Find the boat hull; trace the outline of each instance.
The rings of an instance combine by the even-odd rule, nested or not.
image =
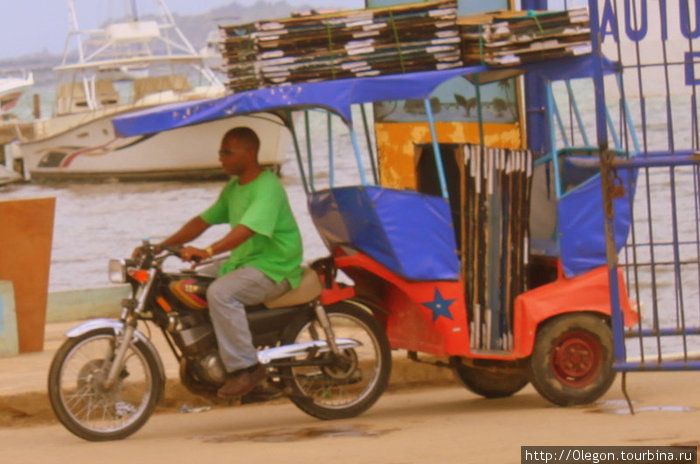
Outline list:
[[[278,118],[270,114],[256,115],[216,120],[193,126],[136,137],[118,138],[114,135],[109,117],[100,118],[56,136],[20,145],[32,181],[93,181],[97,182],[114,179],[122,181],[215,179],[225,177],[217,157],[222,136],[230,129],[237,126],[247,126],[254,130],[261,139],[259,159],[261,164],[278,172],[289,145],[289,133]]]
[[[19,174],[4,166],[0,165],[0,186],[15,182],[19,182],[23,179]]]
[[[34,84],[33,77],[30,73],[28,77],[6,77],[0,76],[0,114],[6,113],[13,109],[24,92]]]

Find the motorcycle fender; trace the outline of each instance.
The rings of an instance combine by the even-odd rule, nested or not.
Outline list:
[[[123,329],[123,322],[117,320],[105,318],[98,318],[89,320],[77,326],[72,328],[65,333],[68,338],[75,338],[93,330],[105,328],[112,329],[116,335]],[[159,394],[159,403],[164,397],[164,392],[166,380],[165,370],[160,356],[157,350],[149,338],[137,329],[134,333],[134,337],[146,347],[151,353],[156,361],[158,368],[158,374],[162,380],[163,390]]]

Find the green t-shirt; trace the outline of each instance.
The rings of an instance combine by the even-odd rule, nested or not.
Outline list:
[[[264,171],[254,180],[245,185],[240,185],[238,179],[234,178],[226,184],[216,202],[199,216],[210,225],[228,223],[234,228],[239,224],[244,225],[256,233],[233,250],[229,258],[219,271],[221,275],[244,266],[253,266],[278,283],[287,278],[292,288],[298,287],[302,273],[300,265],[303,253],[300,232],[290,207],[286,192],[275,175],[268,171]]]

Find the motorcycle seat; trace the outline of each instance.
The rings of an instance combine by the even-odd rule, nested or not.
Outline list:
[[[298,305],[309,302],[317,298],[321,293],[322,288],[320,280],[317,273],[313,270],[309,268],[304,268],[302,278],[299,286],[274,299],[263,302],[264,306],[270,309]]]

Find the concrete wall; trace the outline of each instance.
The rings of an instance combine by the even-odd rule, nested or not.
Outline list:
[[[52,292],[48,295],[46,318],[46,322],[60,322],[101,317],[119,317],[121,310],[121,300],[129,296],[130,287],[126,285],[120,285],[87,289]]]
[[[121,310],[121,300],[129,296],[130,289],[128,285],[104,287],[76,290],[52,292],[48,294],[45,316],[46,323],[78,321],[93,318],[116,318],[120,316]],[[5,280],[0,280],[0,356],[14,356],[21,352],[19,341],[18,321],[23,316],[16,311],[15,292],[13,283]]]

